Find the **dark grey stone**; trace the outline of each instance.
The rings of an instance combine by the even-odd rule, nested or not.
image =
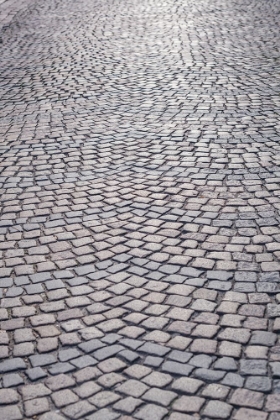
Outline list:
[[[241,360],[240,363],[240,374],[243,375],[266,375],[267,373],[267,361],[263,360],[255,359],[250,359],[246,360]]]
[[[49,368],[48,369],[48,370],[51,375],[55,375],[59,374],[66,373],[76,370],[75,366],[74,366],[68,362],[58,362],[60,363],[56,363]]]
[[[193,371],[194,367],[190,365],[171,361],[166,361],[162,366],[162,371],[183,376],[189,376],[192,371]]]
[[[215,371],[208,369],[202,368],[198,368],[200,369],[196,369],[194,373],[194,377],[201,379],[201,380],[214,382],[219,381],[225,376],[226,372],[222,371],[215,370]]]
[[[275,282],[280,282],[280,276],[279,272],[269,272],[265,273],[261,273],[260,276],[260,282],[270,282],[274,283]]]
[[[235,371],[238,369],[237,365],[235,361],[232,357],[223,357],[219,359],[214,363],[214,369],[218,369],[228,371]]]
[[[47,374],[43,369],[39,367],[37,367],[29,369],[25,372],[28,377],[31,381],[35,381],[39,379],[41,379],[47,376]]]
[[[167,358],[181,363],[187,363],[190,359],[192,357],[192,353],[188,352],[181,351],[177,350],[172,350],[171,353],[168,354]]]
[[[13,371],[24,369],[26,368],[26,364],[24,360],[21,358],[15,358],[11,359],[8,359],[0,363],[0,373],[4,373],[8,372]]]
[[[24,384],[24,380],[23,379],[19,374],[15,373],[10,373],[12,374],[3,375],[2,379],[3,383],[3,387],[6,388],[12,387]]]
[[[237,271],[234,277],[235,281],[240,282],[256,282],[257,280],[257,273],[248,271]]]
[[[140,358],[139,354],[130,350],[122,350],[118,355],[127,361],[131,363],[135,362],[136,360]]]
[[[213,358],[210,356],[202,354],[198,355],[193,356],[189,362],[192,366],[203,368],[209,368],[213,361]]]
[[[169,351],[170,353],[170,348],[162,346],[163,345],[161,345],[148,342],[139,348],[138,347],[138,351],[146,353],[153,355],[160,356],[165,356]]]
[[[239,374],[233,373],[229,372],[231,373],[227,373],[225,377],[223,379],[221,383],[224,385],[227,385],[233,387],[239,388],[243,387],[243,386],[245,379],[241,376]]]
[[[228,281],[228,280],[232,279],[233,275],[233,273],[225,271],[222,271],[214,270],[212,271],[207,271],[206,276],[207,274],[207,279],[210,280]]]
[[[46,366],[56,362],[56,358],[51,354],[40,354],[42,355],[37,354],[29,357],[30,362],[33,367]]]
[[[276,342],[277,338],[277,334],[267,331],[253,331],[251,336],[250,343],[250,344],[254,345],[258,345],[269,346],[269,347],[273,346]]]
[[[101,348],[94,352],[93,354],[94,358],[100,361],[104,360],[115,355],[121,351],[124,350],[124,347],[120,345],[111,345],[113,346],[108,346],[104,348]]]
[[[145,358],[144,363],[145,365],[153,367],[158,367],[163,363],[164,359],[164,358],[161,357],[149,356]]]
[[[270,378],[263,376],[249,376],[246,380],[245,384],[245,388],[255,391],[262,392],[270,392],[272,388],[272,382]]]

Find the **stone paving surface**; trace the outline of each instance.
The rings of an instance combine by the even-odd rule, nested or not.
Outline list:
[[[280,195],[280,109],[279,0],[26,0],[19,2],[8,0],[0,5],[1,48],[1,146],[0,291],[1,295],[0,368],[1,420],[39,419],[44,420],[78,419],[95,420],[131,419],[156,420],[232,419],[237,420],[280,420],[280,414]]]

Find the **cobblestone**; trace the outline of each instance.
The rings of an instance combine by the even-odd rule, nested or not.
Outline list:
[[[199,411],[203,404],[205,400],[203,398],[191,396],[183,396],[179,398],[178,398],[173,405],[173,409],[183,412],[199,412]]]
[[[172,389],[176,390],[183,393],[191,394],[195,394],[198,390],[203,384],[203,382],[192,378],[182,378],[175,380],[172,385]]]
[[[208,416],[211,418],[225,418],[223,419],[229,418],[233,407],[230,405],[226,403],[219,401],[211,401],[209,402],[208,402],[204,410],[204,415]]]
[[[19,396],[17,392],[15,390],[11,389],[1,389],[0,392],[0,404],[6,404],[17,403],[19,400]]]
[[[86,416],[92,412],[95,411],[95,407],[87,402],[88,401],[79,401],[75,403],[70,405],[69,405],[61,411],[65,414],[65,415],[71,418],[76,419],[82,418]]]
[[[280,269],[279,70],[279,1],[245,3],[241,0],[202,2],[166,0],[121,1],[73,0],[0,0],[1,97],[0,158],[0,358],[0,392],[1,414],[8,420],[36,417],[42,419],[152,419],[191,420],[195,419],[276,420],[280,415],[279,393]]]
[[[51,394],[51,391],[46,387],[42,384],[39,384],[35,385],[27,385],[22,387],[21,392],[22,395],[24,400],[28,400],[33,399],[38,397],[42,397]]]
[[[240,389],[236,389],[230,399],[230,402],[239,406],[252,407],[261,409],[263,406],[264,401],[264,397],[262,393],[257,392],[239,388]]]
[[[146,419],[148,420],[157,419],[155,420],[160,420],[167,414],[167,410],[166,409],[153,404],[147,404],[145,407],[141,408],[139,412],[136,414],[136,418],[138,418],[142,420]]]
[[[49,411],[49,404],[47,398],[39,398],[35,399],[29,400],[24,403],[25,412],[27,417],[31,417],[35,415],[36,415]]]
[[[19,409],[16,405],[12,405],[10,406],[6,406],[1,408],[2,417],[8,420],[21,420],[23,417]]]

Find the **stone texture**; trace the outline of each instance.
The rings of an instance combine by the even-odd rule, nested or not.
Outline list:
[[[183,412],[199,412],[199,411],[203,404],[205,400],[205,399],[199,397],[195,397],[183,396],[179,398],[178,398],[173,405],[173,408],[178,411]]]
[[[276,420],[279,415],[280,250],[279,45],[279,2],[259,0],[248,5],[241,0],[201,2],[187,0],[145,1],[49,0],[0,0],[1,98],[0,119],[0,185],[1,203],[0,226],[0,393],[1,413],[7,420],[33,417],[47,419],[163,419],[224,418]]]
[[[25,412],[27,417],[31,417],[35,415],[36,415],[49,411],[49,404],[47,398],[34,398],[36,399],[29,400],[24,403]]]
[[[20,410],[19,410],[18,406],[14,405],[8,405],[10,406],[1,407],[1,414],[3,417],[4,418],[8,420],[19,420],[23,419],[23,417]]]
[[[239,388],[235,390],[230,399],[230,402],[239,406],[242,406],[256,408],[262,409],[264,401],[264,397],[262,393],[257,392]]]
[[[212,401],[208,402],[204,410],[204,415],[208,416],[211,418],[223,418],[225,419],[230,417],[231,412],[233,408],[232,406],[226,403],[219,401]]]
[[[146,420],[160,420],[164,418],[164,417],[168,412],[165,408],[152,404],[147,404],[136,413],[135,416],[137,419]]]

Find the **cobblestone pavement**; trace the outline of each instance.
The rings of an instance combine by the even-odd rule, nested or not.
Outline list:
[[[45,420],[77,419],[96,420],[130,419],[155,420],[227,419],[242,420],[280,420],[280,414],[280,214],[280,121],[279,0],[64,0],[8,0],[0,4],[1,18],[1,157],[0,280],[1,304],[0,361],[0,416],[2,420],[38,419]]]

